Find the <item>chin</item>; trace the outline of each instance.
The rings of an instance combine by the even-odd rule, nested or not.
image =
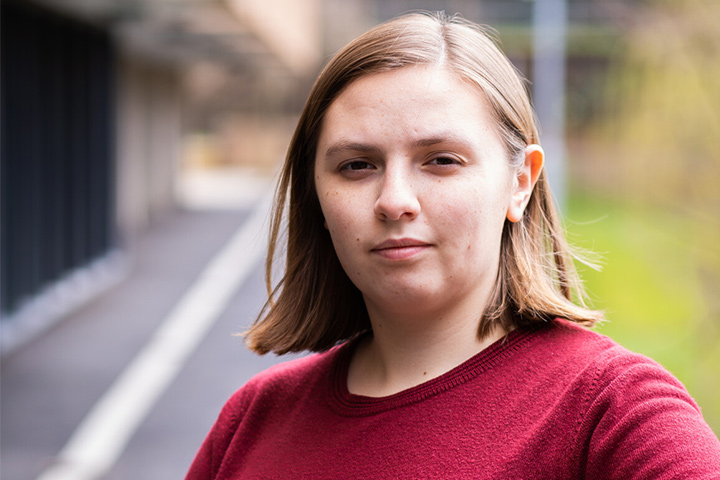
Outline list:
[[[432,300],[442,297],[442,293],[433,289],[429,289],[427,285],[395,284],[391,287],[378,292],[376,287],[369,295],[364,295],[365,300],[382,307],[386,311],[392,311],[406,314],[419,311],[422,312],[427,312],[435,302]]]

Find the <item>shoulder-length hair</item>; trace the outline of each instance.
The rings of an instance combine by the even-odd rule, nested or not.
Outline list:
[[[315,187],[314,166],[318,140],[327,108],[349,84],[360,77],[416,65],[436,65],[451,70],[478,88],[487,99],[511,163],[518,169],[523,163],[525,146],[539,142],[534,115],[523,80],[482,27],[460,18],[436,14],[412,13],[379,25],[351,42],[331,59],[314,84],[291,141],[277,189],[273,211],[266,268],[268,300],[260,314],[244,337],[249,348],[261,354],[271,351],[280,354],[309,350],[322,351],[371,328],[363,297],[341,267],[326,229]],[[485,337],[497,323],[509,330],[559,317],[591,327],[603,314],[587,308],[583,302],[583,293],[545,175],[541,173],[521,220],[516,223],[506,220],[502,236],[498,277],[486,311],[478,313],[478,336]],[[272,269],[286,212],[287,216],[287,248],[285,273],[277,285],[273,286]]]

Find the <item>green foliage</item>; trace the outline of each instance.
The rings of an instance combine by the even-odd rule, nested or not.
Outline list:
[[[605,311],[608,321],[598,327],[598,331],[611,337],[629,349],[649,356],[663,365],[682,381],[701,407],[706,419],[716,434],[720,433],[720,315],[717,303],[717,284],[709,289],[707,273],[717,246],[708,251],[698,237],[705,229],[704,225],[692,218],[663,209],[640,206],[600,197],[584,196],[573,194],[567,214],[570,240],[580,247],[596,252],[604,258],[604,268],[598,272],[578,265],[594,306]]]
[[[600,273],[580,267],[595,307],[606,310],[608,321],[598,329],[628,348],[654,358],[676,375],[686,386],[702,408],[706,419],[716,433],[720,434],[720,189],[717,185],[720,175],[720,65],[720,2],[716,0],[650,0],[628,8],[622,44],[608,71],[604,116],[596,118],[589,128],[570,139],[572,187],[585,194],[573,196],[569,208],[571,241],[605,256],[606,266]],[[590,192],[603,192],[602,196],[593,196]]]

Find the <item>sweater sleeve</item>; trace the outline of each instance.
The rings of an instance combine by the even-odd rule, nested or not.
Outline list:
[[[216,421],[201,446],[194,459],[184,480],[211,480],[217,477],[227,451],[242,419],[247,405],[247,386],[237,391],[227,402],[223,407]]]
[[[589,407],[580,427],[581,435],[585,438],[586,478],[603,479],[720,479],[720,442],[704,420],[699,408],[680,382],[658,364],[640,355],[624,354],[610,359],[603,368],[598,369]]]

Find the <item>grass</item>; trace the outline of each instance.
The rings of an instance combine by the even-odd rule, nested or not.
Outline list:
[[[579,268],[594,307],[605,311],[608,321],[597,327],[598,331],[611,337],[627,348],[655,359],[682,381],[700,406],[706,420],[716,434],[720,434],[720,318],[715,306],[720,269],[717,257],[719,240],[704,223],[684,215],[661,209],[623,203],[599,197],[572,194],[565,213],[570,243],[601,255],[603,267],[599,272],[583,266]]]

